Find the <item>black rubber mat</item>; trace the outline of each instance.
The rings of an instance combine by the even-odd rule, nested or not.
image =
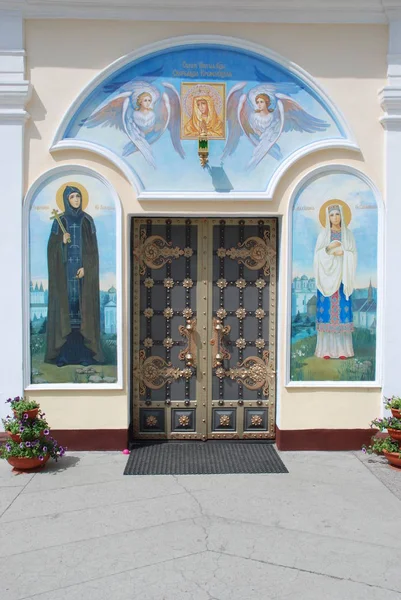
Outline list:
[[[133,444],[124,473],[126,475],[161,475],[214,474],[249,473],[288,473],[288,471],[271,443],[239,441],[233,442],[224,441],[192,442],[177,441],[179,442],[153,443]]]

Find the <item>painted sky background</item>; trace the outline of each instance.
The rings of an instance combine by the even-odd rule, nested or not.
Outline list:
[[[82,119],[88,117],[106,100],[116,96],[116,92],[106,92],[105,88],[116,82],[121,84],[134,80],[147,80],[163,92],[163,81],[172,84],[180,94],[181,81],[202,82],[226,82],[226,95],[236,83],[246,81],[245,93],[261,83],[260,72],[270,82],[295,82],[300,86],[298,93],[291,95],[307,112],[331,124],[326,131],[316,133],[298,132],[294,131],[283,134],[278,141],[284,158],[305,145],[322,139],[346,137],[323,104],[306,85],[281,67],[265,58],[252,53],[224,46],[210,45],[201,46],[196,45],[166,50],[136,61],[112,76],[93,92],[78,111],[68,127],[64,137],[89,141],[106,147],[121,157],[123,148],[129,140],[125,133],[109,126],[99,126],[92,129],[78,126]],[[183,140],[182,144],[186,155],[184,160],[174,151],[168,130],[152,147],[157,166],[156,172],[137,151],[124,159],[148,191],[216,191],[210,172],[200,167],[197,151],[197,140]],[[271,177],[280,164],[268,154],[253,171],[248,172],[245,167],[251,158],[254,147],[244,134],[234,154],[225,160],[223,177],[227,179],[235,191],[265,191]],[[221,167],[220,157],[226,142],[212,139],[209,143],[209,163],[211,167]],[[221,66],[219,74],[229,74],[225,78],[203,76],[201,68],[183,68],[184,62],[191,65],[208,64]],[[173,73],[183,71],[198,72],[198,76],[184,77]]]
[[[366,183],[354,175],[337,173],[323,175],[308,183],[304,189],[300,190],[294,203],[293,220],[292,277],[305,275],[313,278],[313,265],[314,251],[318,235],[322,229],[319,219],[319,209],[329,199],[341,199],[351,207],[352,219],[348,227],[354,233],[357,250],[356,288],[364,288],[368,286],[371,279],[373,286],[377,287],[377,267],[378,211],[374,195]],[[374,209],[360,208],[362,206],[374,206]],[[313,210],[298,210],[305,207],[313,208]]]
[[[46,290],[48,285],[47,246],[52,225],[51,212],[54,208],[59,210],[56,203],[56,194],[61,185],[71,181],[75,181],[82,184],[87,190],[89,195],[89,202],[85,211],[93,217],[95,225],[99,252],[100,289],[106,291],[113,285],[116,287],[116,215],[114,201],[107,187],[99,180],[89,175],[75,174],[70,174],[48,180],[37,192],[31,205],[29,230],[30,262],[30,279],[34,285],[42,283]]]

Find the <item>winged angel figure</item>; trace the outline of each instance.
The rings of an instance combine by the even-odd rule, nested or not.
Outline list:
[[[166,82],[161,83],[164,89],[162,93],[153,85],[144,81],[132,81],[120,87],[117,94],[112,99],[105,102],[90,116],[82,121],[82,125],[91,128],[101,125],[114,127],[124,132],[130,140],[123,149],[123,156],[127,156],[137,151],[141,153],[147,162],[156,169],[156,164],[151,145],[157,141],[168,128],[174,149],[183,159],[185,154],[180,141],[180,98],[174,86]]]
[[[227,98],[228,137],[222,156],[222,161],[236,150],[241,136],[245,134],[254,146],[253,155],[247,167],[251,169],[256,167],[268,153],[279,161],[282,156],[278,141],[283,132],[288,132],[293,130],[301,132],[316,132],[326,130],[330,125],[326,122],[313,116],[304,110],[301,105],[286,94],[295,93],[300,89],[296,84],[291,82],[278,84],[264,83],[253,88],[247,94],[243,92],[246,82],[242,82],[235,85],[231,90]]]

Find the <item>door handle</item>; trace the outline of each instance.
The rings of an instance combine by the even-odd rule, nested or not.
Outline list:
[[[217,368],[221,367],[225,359],[230,359],[231,355],[225,346],[224,342],[224,338],[228,335],[231,330],[231,326],[224,326],[221,320],[215,317],[213,319],[213,336],[210,342],[213,348],[212,356],[213,360],[212,364],[213,368]]]
[[[180,334],[187,340],[187,345],[184,350],[179,353],[179,359],[185,361],[186,367],[196,367],[196,346],[194,337],[196,333],[196,318],[191,319],[187,319],[185,325],[180,325],[179,330]]]

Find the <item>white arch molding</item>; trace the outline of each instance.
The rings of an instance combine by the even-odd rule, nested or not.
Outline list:
[[[140,48],[114,61],[93,79],[78,96],[66,112],[57,130],[49,152],[64,150],[84,150],[101,156],[116,166],[124,175],[135,190],[138,200],[249,200],[272,200],[279,182],[289,168],[303,157],[321,150],[332,149],[343,149],[361,152],[349,125],[341,111],[332,101],[327,93],[310,74],[294,63],[275,52],[264,47],[246,40],[224,36],[208,35],[192,35],[169,38]],[[139,177],[128,166],[124,161],[110,150],[93,143],[81,140],[63,138],[70,122],[83,103],[95,89],[111,76],[132,62],[157,52],[189,45],[201,45],[204,44],[214,44],[251,52],[272,61],[306,83],[309,88],[315,93],[343,130],[346,137],[322,140],[308,145],[294,152],[281,163],[270,179],[267,189],[263,192],[232,192],[228,193],[210,192],[147,192]]]
[[[330,164],[314,168],[301,178],[292,191],[286,215],[287,221],[287,234],[288,238],[287,249],[287,265],[286,290],[287,294],[286,319],[286,328],[285,379],[284,386],[290,388],[381,388],[382,382],[383,330],[383,313],[384,255],[384,205],[382,197],[377,187],[366,174],[351,166],[342,164]],[[378,241],[377,264],[377,307],[376,348],[376,379],[372,381],[290,381],[291,339],[291,312],[292,238],[293,231],[292,218],[294,203],[300,191],[313,181],[321,176],[330,174],[349,174],[358,178],[368,186],[374,195],[378,210]]]
[[[69,164],[55,167],[43,173],[34,182],[30,187],[24,199],[22,220],[23,224],[23,310],[24,322],[23,326],[24,334],[23,346],[24,350],[24,361],[23,365],[24,385],[24,390],[49,390],[53,389],[64,390],[98,390],[123,389],[123,358],[122,347],[123,341],[122,312],[122,298],[123,294],[122,277],[122,210],[120,198],[111,183],[103,176],[91,168],[80,165]],[[117,379],[116,383],[110,383],[98,384],[94,383],[86,384],[60,383],[32,384],[30,380],[31,366],[30,343],[30,249],[29,239],[30,211],[32,203],[41,187],[56,177],[64,177],[69,175],[74,178],[80,175],[92,176],[106,186],[114,202],[116,213],[116,276],[117,298]]]

